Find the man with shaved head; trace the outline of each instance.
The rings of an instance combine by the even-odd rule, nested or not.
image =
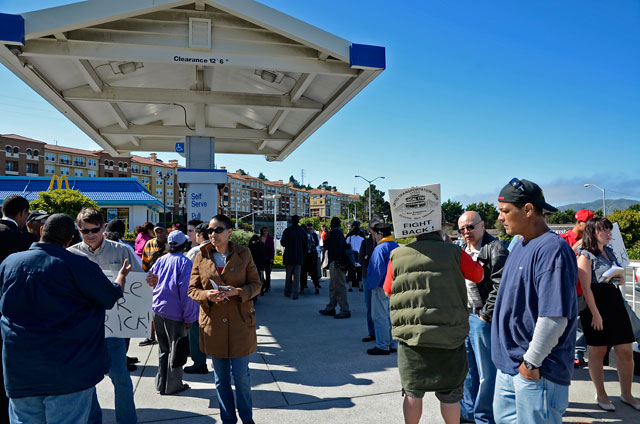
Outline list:
[[[463,241],[461,246],[471,257],[482,265],[484,270],[484,278],[479,284],[466,280],[469,315],[470,332],[465,342],[469,365],[469,369],[464,385],[464,397],[461,403],[461,416],[463,421],[481,423],[494,423],[492,403],[496,373],[496,368],[491,359],[491,323],[495,301],[497,296],[504,264],[508,255],[508,251],[499,240],[491,236],[485,229],[485,224],[478,212],[474,211],[468,211],[461,215],[458,221],[458,231]]]

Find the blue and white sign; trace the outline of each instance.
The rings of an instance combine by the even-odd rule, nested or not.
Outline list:
[[[185,143],[183,142],[179,142],[175,144],[175,152],[181,154],[185,152]]]
[[[217,200],[218,190],[216,184],[189,183],[187,187],[186,199],[187,221],[194,219],[198,219],[204,222],[208,222],[212,217],[216,215],[218,210],[217,205]]]

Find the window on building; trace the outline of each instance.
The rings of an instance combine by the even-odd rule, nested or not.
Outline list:
[[[8,145],[7,145],[5,149],[6,153],[11,154],[12,152],[12,147]]]
[[[61,167],[60,170],[60,175],[70,176],[70,169],[67,167]]]
[[[112,160],[109,161],[109,166],[113,166],[114,165],[114,161]]]
[[[142,177],[142,180],[141,178],[142,183],[146,185],[149,184],[149,177]]]
[[[122,178],[126,178],[129,176],[126,174],[121,174],[123,173],[119,174],[119,177]]]
[[[167,179],[166,184],[166,185],[170,187],[173,186],[173,179]]]
[[[62,164],[70,164],[71,162],[70,156],[68,155],[60,155],[59,162]]]
[[[45,168],[45,173],[48,174],[54,174],[55,172],[55,166],[50,165],[46,165]]]
[[[5,168],[7,172],[18,172],[18,162],[12,161],[7,161],[6,164]]]
[[[173,177],[173,170],[171,169],[167,169],[166,171],[166,175],[171,177],[172,175]]]
[[[162,185],[163,183],[163,179],[161,177],[157,177],[156,180],[156,185]]]
[[[128,167],[128,163],[126,162],[123,163],[123,168],[127,169],[126,168]]]
[[[97,177],[97,172],[94,170],[89,170],[88,173],[88,177],[93,178]]]
[[[123,167],[123,162],[121,161],[119,161],[118,164],[119,167]]]
[[[81,169],[75,169],[74,174],[75,177],[83,177],[83,170]]]
[[[167,189],[167,197],[173,197],[174,194],[172,189]]]
[[[20,150],[19,147],[15,146],[13,148],[13,152],[14,154],[18,154]]]
[[[88,166],[92,167],[96,167],[97,165],[97,160],[95,159],[89,159],[87,160]]]
[[[149,175],[150,171],[149,167],[147,166],[142,166],[142,168],[141,169],[143,174]]]
[[[27,156],[32,156],[32,150],[28,148],[27,150],[26,148],[26,152]]]
[[[173,199],[170,198],[166,200],[168,201],[166,202],[168,207],[173,207],[174,204]]]
[[[109,162],[106,158],[104,161],[104,166],[108,166],[109,164]]]
[[[35,149],[33,152],[33,156],[36,157],[40,156],[39,155],[39,150]]]
[[[163,194],[163,189],[161,188],[156,188],[156,196],[162,196]]]
[[[114,176],[112,172],[105,172],[105,177],[112,178]]]
[[[135,164],[132,164],[131,168],[131,172],[134,173],[138,173],[139,171],[139,166]]]

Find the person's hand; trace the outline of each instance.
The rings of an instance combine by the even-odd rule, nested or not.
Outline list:
[[[131,270],[132,269],[132,265],[129,263],[128,259],[125,259],[122,266],[119,271],[119,274],[123,276],[124,277],[126,277]]]
[[[212,289],[207,292],[207,299],[211,302],[216,303],[228,301],[227,292],[219,290]]]
[[[603,329],[603,321],[601,316],[598,312],[598,314],[593,316],[591,325],[594,329],[598,331],[602,331]]]
[[[519,372],[521,376],[527,380],[535,381],[540,379],[540,370],[538,369],[530,370],[524,365],[523,361],[519,367]]]
[[[150,287],[154,287],[158,284],[159,278],[157,274],[149,273],[148,273],[146,277],[146,281],[147,283]]]
[[[240,291],[238,288],[231,286],[226,286],[224,287],[228,290],[220,290],[227,296],[225,297],[230,297],[239,295]]]
[[[618,286],[622,287],[625,283],[625,280],[624,275],[620,275],[613,278],[614,279],[617,281]]]
[[[478,315],[478,317],[481,321],[485,322],[489,322],[488,321],[484,319],[481,315]]]

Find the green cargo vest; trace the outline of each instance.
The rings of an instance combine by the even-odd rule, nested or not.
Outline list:
[[[393,269],[393,279],[390,302],[390,313],[393,337],[409,345],[447,349],[455,349],[464,343],[469,331],[467,301],[467,294],[464,277],[460,268],[461,247],[444,242],[438,232],[419,235],[416,241],[393,250],[390,257]]]

